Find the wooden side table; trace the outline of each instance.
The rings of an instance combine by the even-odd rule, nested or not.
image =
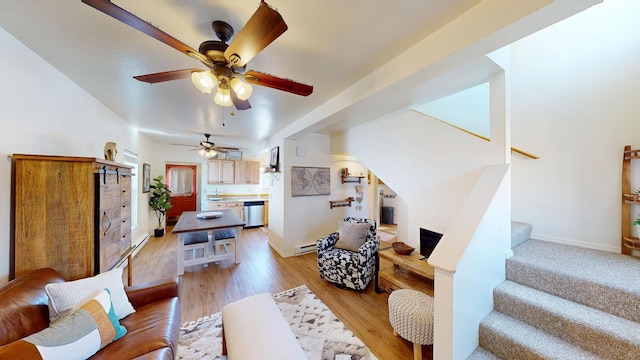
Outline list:
[[[379,257],[391,262],[393,264],[382,269],[378,259],[377,264],[376,292],[384,291],[391,292],[398,289],[412,289],[420,291],[430,296],[433,296],[433,288],[434,268],[427,263],[426,259],[416,251],[409,255],[402,255],[398,254],[391,248],[379,251]]]

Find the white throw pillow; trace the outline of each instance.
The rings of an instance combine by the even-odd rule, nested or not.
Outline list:
[[[339,225],[339,238],[334,247],[357,252],[361,246],[365,243],[371,225],[367,222],[361,223],[356,223],[341,221]]]
[[[49,310],[50,322],[53,323],[71,314],[103,289],[107,288],[111,294],[111,298],[116,315],[120,320],[135,311],[127,297],[122,279],[122,268],[118,268],[92,277],[67,282],[46,284],[45,289],[49,299]]]

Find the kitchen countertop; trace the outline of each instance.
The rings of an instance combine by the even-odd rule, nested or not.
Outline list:
[[[269,201],[269,197],[262,196],[258,197],[254,196],[253,197],[245,195],[240,195],[242,196],[220,196],[220,200],[212,200],[208,197],[208,201],[213,202],[220,202],[239,201]]]

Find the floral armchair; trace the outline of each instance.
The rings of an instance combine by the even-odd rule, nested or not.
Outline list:
[[[317,253],[317,258],[320,277],[342,288],[347,288],[363,292],[375,274],[375,264],[377,253],[379,248],[380,240],[376,233],[376,224],[375,220],[351,217],[347,217],[343,219],[343,223],[359,224],[366,223],[370,225],[365,231],[364,238],[364,242],[357,249],[349,250],[343,248],[335,247],[339,240],[342,230],[334,232],[316,241]]]

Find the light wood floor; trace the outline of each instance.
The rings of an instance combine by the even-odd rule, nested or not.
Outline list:
[[[205,267],[201,265],[185,268],[185,273],[181,278],[181,293],[182,323],[221,311],[223,305],[260,292],[277,293],[304,284],[320,298],[348,328],[354,332],[371,350],[380,360],[413,359],[412,344],[402,338],[393,336],[388,317],[387,293],[375,293],[373,281],[364,293],[340,289],[321,279],[318,274],[315,253],[287,258],[282,258],[268,246],[267,236],[260,228],[243,230],[241,263],[236,265],[231,259]],[[133,260],[133,285],[158,279],[175,277],[177,273],[176,254],[176,236],[171,234],[172,227],[168,227],[167,234],[162,238],[151,238],[148,243]],[[423,359],[432,359],[432,346],[423,346]]]

